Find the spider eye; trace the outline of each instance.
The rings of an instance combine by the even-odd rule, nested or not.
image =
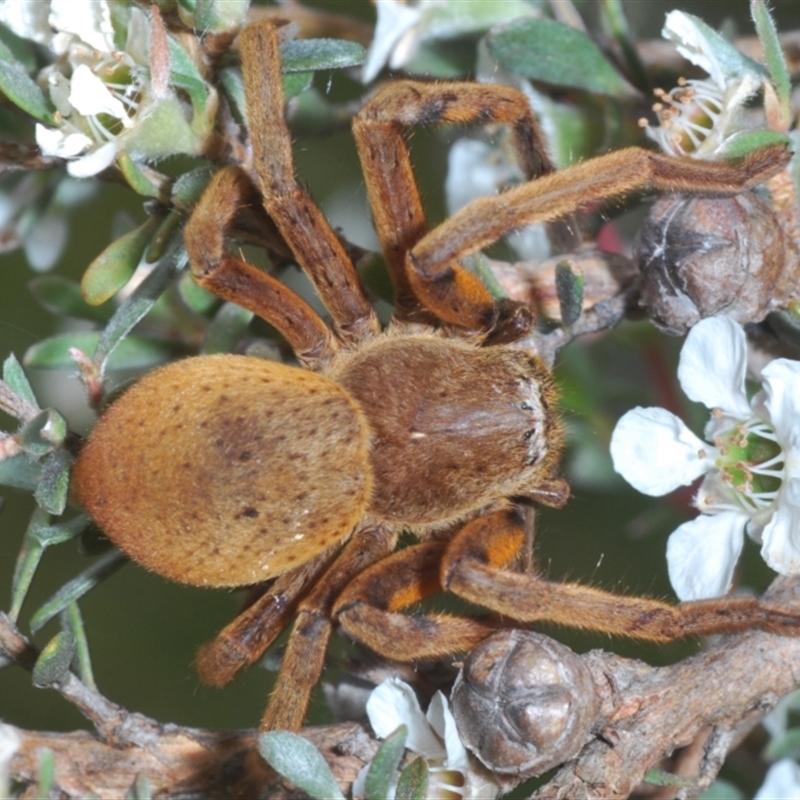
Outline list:
[[[520,406],[521,410],[533,410],[533,406],[528,402],[527,401],[523,401]]]
[[[537,429],[536,428],[532,428],[524,433],[523,437],[525,440],[529,440],[537,431]]]

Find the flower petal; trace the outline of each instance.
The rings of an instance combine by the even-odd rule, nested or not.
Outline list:
[[[73,177],[80,178],[91,177],[101,172],[113,163],[116,156],[117,148],[116,143],[112,141],[78,159],[69,162],[67,166],[68,173]]]
[[[114,34],[108,1],[104,0],[51,0],[49,21],[52,28],[58,31],[75,35],[88,45],[102,53],[109,53],[115,50],[114,43]]]
[[[470,766],[466,749],[459,735],[454,717],[449,708],[449,704],[442,692],[437,691],[431,701],[426,716],[432,728],[444,742],[446,752],[445,767],[462,772],[467,772]]]
[[[682,350],[678,370],[678,379],[686,395],[692,400],[703,403],[710,409],[720,409],[728,415],[740,419],[747,419],[752,415],[745,391],[745,380],[747,353],[746,338],[742,327],[727,317],[720,316],[705,319],[696,324],[689,333]]]
[[[791,575],[800,574],[800,477],[787,477],[781,489],[777,507],[771,519],[762,531],[762,556],[768,565],[782,575]]]
[[[764,783],[754,796],[754,800],[774,800],[778,798],[782,800],[800,800],[800,766],[793,759],[785,758],[772,765],[767,772]]]
[[[781,358],[774,360],[765,366],[762,371],[763,387],[766,397],[764,404],[769,413],[771,421],[777,433],[779,441],[784,450],[784,456],[796,462],[800,472],[800,428],[797,423],[800,418],[800,362]]]
[[[115,98],[103,81],[85,64],[80,64],[74,70],[71,78],[69,100],[72,106],[83,116],[93,116],[103,113],[123,121],[123,124],[130,125],[130,119],[121,101]]]
[[[44,155],[65,158],[70,158],[80,154],[93,144],[92,140],[81,132],[67,133],[61,130],[49,128],[37,123],[35,127],[35,136],[37,144]]]
[[[700,516],[678,527],[669,538],[667,546],[667,558],[670,581],[681,602],[722,596],[727,593],[731,583],[734,570],[744,543],[744,527],[747,521],[746,514],[733,511],[728,511],[717,514]]]
[[[366,62],[363,68],[362,81],[368,83],[375,78],[385,64],[389,62],[392,52],[405,33],[419,21],[421,15],[419,9],[407,5],[396,0],[376,0],[377,21],[373,41],[370,47]]]
[[[662,408],[643,408],[639,407],[626,413],[619,421],[612,435],[610,449],[615,470],[629,483],[640,492],[653,496],[664,495],[682,485],[688,485],[711,468],[716,450],[693,434],[677,416]]]
[[[446,758],[446,750],[433,731],[421,709],[413,689],[407,683],[393,677],[382,682],[371,694],[366,707],[368,716],[373,729],[379,738],[387,738],[401,725],[406,725],[409,731],[406,748],[429,758]]]

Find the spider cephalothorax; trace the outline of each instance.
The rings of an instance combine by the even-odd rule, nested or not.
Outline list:
[[[677,159],[633,147],[558,172],[553,171],[524,96],[499,85],[394,83],[379,91],[353,122],[376,225],[397,299],[394,319],[384,331],[339,240],[294,177],[289,135],[284,119],[277,34],[272,25],[256,25],[240,35],[249,121],[250,169],[228,166],[216,174],[187,224],[185,240],[195,278],[204,287],[255,312],[282,332],[304,369],[236,355],[186,359],[148,375],[109,408],[83,450],[74,470],[75,494],[115,543],[144,565],[175,580],[198,585],[239,586],[273,580],[267,591],[202,650],[197,664],[205,681],[220,685],[258,658],[284,628],[297,617],[263,727],[298,728],[320,671],[333,624],[387,658],[408,661],[467,650],[493,630],[487,621],[443,615],[423,617],[402,614],[400,609],[444,588],[517,622],[548,621],[656,640],[756,625],[789,634],[799,626],[795,614],[747,598],[676,606],[555,582],[513,569],[527,540],[522,509],[533,502],[563,505],[569,489],[556,473],[562,435],[552,380],[544,363],[524,343],[534,318],[526,305],[495,301],[479,280],[460,266],[460,259],[519,226],[559,218],[585,204],[645,188],[730,194],[756,184],[786,165],[781,145],[754,152],[738,166]],[[497,196],[476,201],[428,233],[402,130],[418,122],[492,121],[510,125],[528,183]],[[330,326],[284,284],[226,251],[225,234],[257,190],[266,212],[313,284],[333,319]],[[416,533],[420,543],[394,551],[404,528]]]

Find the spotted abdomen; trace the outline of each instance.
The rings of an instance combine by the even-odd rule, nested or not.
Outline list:
[[[76,496],[105,532],[127,554],[146,567],[173,580],[196,585],[233,586],[258,582],[285,572],[347,537],[369,501],[373,481],[368,459],[369,433],[361,411],[346,391],[328,379],[306,371],[255,358],[229,355],[193,358],[163,367],[142,379],[113,404],[101,418],[76,463],[72,480]]]

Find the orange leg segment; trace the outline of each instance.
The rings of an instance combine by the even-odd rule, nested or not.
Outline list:
[[[264,208],[273,220],[332,316],[337,331],[344,340],[357,341],[380,331],[377,316],[365,294],[356,271],[326,219],[295,178],[290,134],[285,119],[278,36],[271,25],[253,25],[243,30],[239,37],[246,99],[251,124],[249,128],[253,158],[254,178],[262,195]]]
[[[300,612],[289,639],[275,687],[261,724],[261,730],[299,730],[305,717],[312,690],[318,682],[323,669],[325,654],[332,627],[331,618],[331,607],[335,598],[353,577],[394,549],[397,537],[380,528],[370,528],[356,532],[335,561],[300,605]]]
[[[437,123],[497,123],[510,125],[519,164],[529,181],[554,170],[548,157],[540,131],[524,95],[513,88],[471,83],[421,83],[405,81],[389,85],[380,90],[353,120],[353,127],[376,228],[395,288],[396,316],[400,319],[418,319],[421,306],[433,311],[448,322],[477,330],[487,330],[493,299],[481,282],[452,262],[438,264],[436,274],[426,275],[433,283],[422,281],[416,270],[408,268],[407,253],[427,233],[427,225],[404,134],[405,129],[415,125]]]
[[[400,613],[401,609],[441,590],[438,574],[440,561],[446,544],[438,541],[430,541],[406,548],[382,560],[353,580],[339,597],[334,608],[334,617],[350,635],[384,657],[402,662],[468,651],[497,628],[466,618],[443,614],[415,616]]]
[[[509,543],[525,540],[521,516],[515,508],[489,514],[465,526],[451,542],[441,564],[441,585],[462,597],[521,622],[547,621],[571,627],[655,641],[669,641],[687,636],[744,631],[756,627],[778,634],[797,635],[800,625],[796,612],[751,598],[730,597],[672,605],[651,599],[618,595],[578,584],[553,582],[528,573],[524,574],[498,568],[508,559]]]
[[[224,234],[232,223],[237,211],[252,190],[249,180],[237,167],[228,167],[216,173],[185,228],[184,238],[194,277],[198,283],[212,293],[251,311],[277,328],[286,339],[301,362],[313,369],[331,360],[338,346],[326,324],[305,301],[273,277],[242,260],[227,253]]]

